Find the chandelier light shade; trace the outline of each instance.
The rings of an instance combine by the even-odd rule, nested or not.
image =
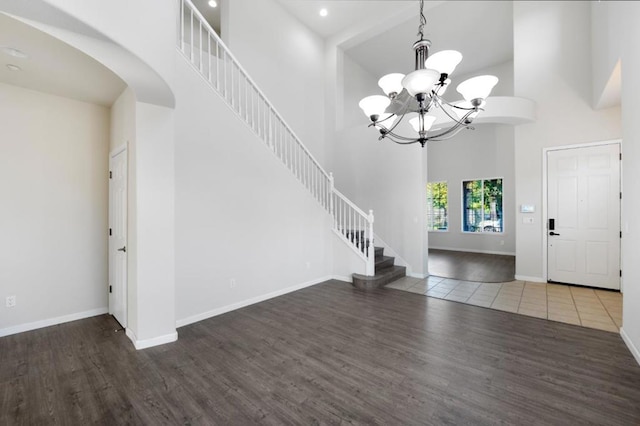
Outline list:
[[[460,52],[453,50],[445,50],[436,53],[432,55],[426,60],[425,65],[428,69],[432,69],[437,70],[441,74],[451,74],[462,60],[462,55]]]
[[[403,87],[402,82],[405,75],[400,73],[394,73],[383,76],[378,82],[379,86],[388,97],[394,97],[402,91]]]
[[[464,129],[473,129],[470,125],[483,108],[486,99],[498,82],[498,78],[490,75],[473,77],[459,84],[456,91],[463,96],[464,101],[448,102],[442,97],[451,83],[450,76],[462,60],[462,54],[454,50],[444,50],[429,56],[431,41],[424,39],[423,33],[426,20],[424,13],[424,0],[420,0],[420,22],[418,32],[420,39],[412,45],[415,53],[415,70],[406,75],[399,73],[388,74],[379,79],[378,84],[386,96],[378,95],[365,97],[358,105],[372,122],[368,126],[377,128],[380,133],[379,141],[386,138],[398,144],[410,144],[418,142],[424,147],[427,141],[448,139]],[[418,136],[401,136],[394,130],[408,114],[415,114],[414,118],[408,120]],[[431,112],[438,108],[454,123],[448,128],[431,130],[436,118]]]
[[[419,94],[426,94],[431,92],[435,83],[439,80],[440,75],[437,71],[429,69],[420,69],[415,71],[414,71],[404,77],[402,81],[402,85],[412,97],[413,97]]]
[[[374,96],[369,96],[362,99],[359,104],[360,107],[369,118],[373,121],[377,121],[380,117],[384,113],[386,109],[390,104],[390,99],[387,97],[379,95],[372,95]]]
[[[498,78],[494,76],[486,75],[483,76],[473,77],[461,83],[457,86],[457,92],[461,94],[466,101],[472,102],[476,99],[486,99],[495,85],[498,83]]]
[[[437,117],[428,115],[424,116],[419,115],[409,120],[409,122],[415,131],[415,132],[420,133],[421,130],[425,131],[429,131]],[[422,120],[422,124],[420,123]]]

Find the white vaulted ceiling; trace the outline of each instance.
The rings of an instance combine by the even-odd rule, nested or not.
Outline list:
[[[391,72],[410,72],[414,67],[414,59],[411,47],[416,40],[419,21],[419,1],[389,0],[348,1],[340,0],[277,0],[280,4],[311,29],[324,38],[339,38],[356,28],[367,30],[367,37],[358,39],[356,43],[345,43],[345,53],[376,77]],[[425,1],[426,28],[424,36],[432,41],[432,52],[448,49],[460,50],[464,58],[454,74],[459,75],[467,74],[490,66],[506,62],[513,59],[513,6],[511,1]],[[329,14],[325,19],[319,16],[318,11],[324,7],[328,8]],[[404,19],[398,21],[400,14]]]
[[[0,50],[0,82],[42,92],[110,107],[125,88],[125,83],[115,74],[92,58],[61,41],[7,15],[0,13],[0,47],[9,47],[17,49],[27,54],[29,58],[17,58]],[[7,68],[8,63],[20,67],[21,71],[12,71]]]

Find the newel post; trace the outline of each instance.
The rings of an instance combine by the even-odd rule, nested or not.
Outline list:
[[[367,256],[366,275],[371,276],[375,275],[375,253],[374,240],[373,227],[374,219],[373,210],[369,210],[368,221],[368,239]]]

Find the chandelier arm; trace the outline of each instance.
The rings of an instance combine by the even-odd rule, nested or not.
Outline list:
[[[392,132],[388,132],[384,135],[386,136],[388,135],[397,139],[407,141],[414,141],[419,139],[417,138],[413,138],[402,136]]]
[[[474,108],[469,109],[465,108],[460,108],[453,105],[451,105],[445,101],[446,104],[453,108],[456,108],[468,111],[464,116],[458,119],[458,118],[453,117],[453,115],[448,112],[447,109],[441,106],[441,110],[451,119],[455,122],[461,125],[464,125],[465,121],[471,114],[475,112]]]
[[[456,131],[451,134],[446,136],[447,137],[440,138],[440,135],[437,135],[431,138],[426,139],[428,140],[437,141],[442,141],[450,139],[455,136],[460,132],[465,129],[474,130],[475,128],[471,126],[467,126],[463,127],[461,125]]]
[[[427,138],[429,140],[437,140],[437,139],[450,134],[454,132],[456,132],[456,133],[464,128],[465,128],[469,127],[463,123],[459,122],[455,122],[457,123],[452,127],[441,133]]]
[[[393,130],[401,123],[405,116],[408,111],[409,104],[409,100],[407,100],[403,106],[404,110],[401,115],[397,114],[394,114],[398,117],[398,119],[390,129],[383,128],[385,131],[385,133],[389,133],[393,134]]]
[[[408,139],[407,137],[406,141],[403,141],[397,140],[392,137],[388,137],[388,139],[397,144],[403,145],[407,145],[419,142],[419,139]]]

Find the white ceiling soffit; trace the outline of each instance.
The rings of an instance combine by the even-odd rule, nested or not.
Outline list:
[[[417,9],[418,2],[414,0],[294,0],[277,0],[285,9],[317,34],[326,39],[349,33],[356,29],[360,29],[363,25],[374,25],[383,21],[391,16],[398,14],[407,8],[413,6]],[[319,13],[322,8],[327,9],[328,15],[322,18]]]
[[[440,3],[428,9],[425,3],[425,15],[427,20],[424,37],[432,41],[431,53],[451,49],[460,51],[463,55],[463,60],[455,71],[454,76],[472,73],[487,67],[513,60],[513,6],[511,1],[450,1]],[[408,73],[414,70],[415,62],[412,45],[418,39],[417,30],[419,23],[419,11],[418,2],[414,1],[415,10],[414,17],[346,50],[347,54],[375,77],[379,77],[392,72]],[[395,2],[371,1],[369,3],[393,3]]]
[[[5,14],[0,13],[0,46],[15,48],[27,54],[29,58],[18,58],[0,51],[0,82],[46,93],[105,106],[111,106],[126,86],[120,78],[97,61],[67,44]],[[8,64],[17,65],[22,71],[11,71],[7,66]]]

